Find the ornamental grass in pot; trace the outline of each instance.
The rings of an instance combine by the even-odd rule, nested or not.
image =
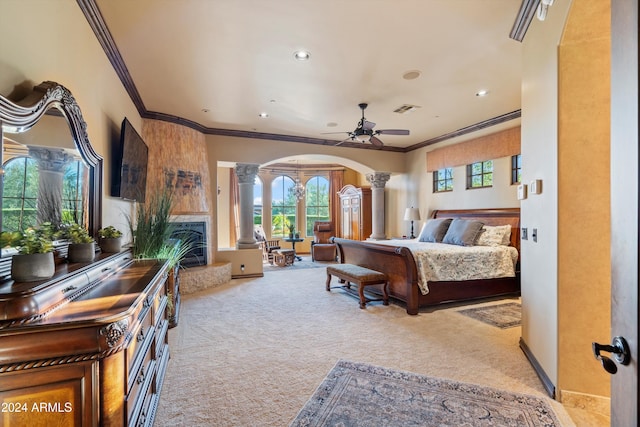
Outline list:
[[[17,249],[18,253],[12,256],[11,271],[11,276],[15,282],[30,282],[44,280],[51,278],[55,273],[55,265],[53,253],[54,249],[48,228],[42,229],[29,228],[21,232],[20,231],[10,232],[3,232],[1,240],[2,247],[11,246]]]
[[[116,253],[120,252],[122,245],[122,235],[123,235],[121,231],[112,226],[108,226],[97,231],[100,238],[100,242],[99,244],[102,251],[106,253]]]

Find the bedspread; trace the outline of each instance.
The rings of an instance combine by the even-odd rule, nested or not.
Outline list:
[[[439,243],[432,243],[420,242],[416,239],[399,241],[395,240],[377,241],[377,243],[395,246],[405,246],[411,251],[416,262],[418,273],[418,284],[422,293],[426,295],[429,291],[427,285],[428,281],[459,281],[511,277],[515,277],[515,268],[518,258],[518,250],[511,246],[462,246]]]

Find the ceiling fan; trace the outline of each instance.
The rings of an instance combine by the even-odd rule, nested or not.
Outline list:
[[[329,134],[343,133],[347,133],[348,137],[335,145],[339,145],[347,141],[360,142],[364,143],[369,142],[375,146],[381,147],[385,144],[376,136],[383,134],[394,135],[409,135],[409,130],[399,129],[390,129],[376,130],[372,129],[377,125],[374,123],[366,120],[364,116],[364,111],[368,105],[367,103],[361,103],[358,105],[362,112],[362,116],[355,130],[348,132],[332,132]]]

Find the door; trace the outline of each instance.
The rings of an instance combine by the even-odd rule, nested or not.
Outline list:
[[[630,346],[630,364],[617,364],[617,373],[611,376],[611,426],[638,426],[638,383],[637,379],[638,357],[638,220],[639,213],[638,198],[638,110],[638,0],[611,0],[611,172],[611,241],[612,263],[611,318],[611,338],[622,336]]]

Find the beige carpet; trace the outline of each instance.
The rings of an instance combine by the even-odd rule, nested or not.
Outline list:
[[[520,327],[499,329],[457,313],[458,306],[420,312],[417,316],[408,316],[403,307],[392,303],[389,307],[373,302],[364,310],[359,309],[357,300],[338,290],[325,292],[325,272],[321,269],[270,271],[263,278],[234,280],[228,284],[195,294],[183,296],[178,328],[169,330],[171,357],[156,419],[155,426],[287,426],[340,358],[424,375],[433,376],[547,398],[542,385],[518,346]],[[547,399],[564,427],[574,425],[560,403]],[[480,304],[493,304],[515,300],[503,300]]]

